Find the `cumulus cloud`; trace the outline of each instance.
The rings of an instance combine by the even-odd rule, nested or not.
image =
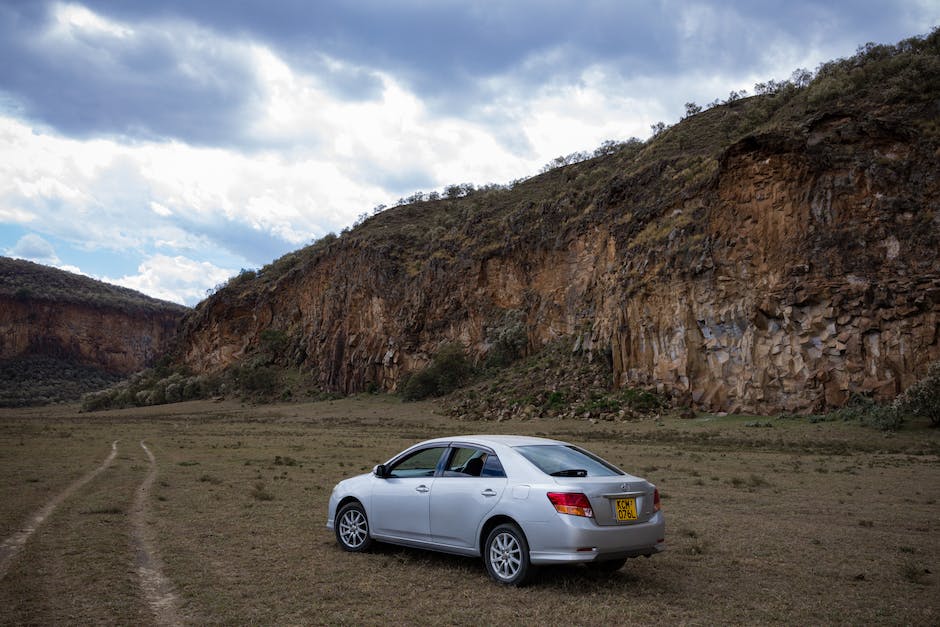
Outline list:
[[[380,188],[358,179],[356,168],[344,168],[314,155],[297,155],[294,160],[272,153],[256,156],[223,149],[201,148],[174,142],[151,142],[124,144],[111,140],[81,141],[52,134],[36,134],[23,122],[0,116],[0,205],[4,221],[23,226],[38,222],[46,233],[89,249],[144,251],[155,247],[170,248],[182,253],[221,251],[244,258],[244,264],[259,265],[352,221],[356,215],[386,196]]]
[[[140,264],[137,274],[113,278],[104,277],[102,280],[142,292],[159,299],[190,305],[194,305],[205,297],[207,291],[224,282],[233,274],[232,270],[220,268],[208,262],[200,262],[181,256],[154,255]]]
[[[58,265],[60,261],[52,244],[40,236],[32,233],[30,233],[21,237],[14,246],[6,251],[8,256],[23,259],[54,266]]]

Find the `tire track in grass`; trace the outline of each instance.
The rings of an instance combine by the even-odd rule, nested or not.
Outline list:
[[[153,540],[147,528],[146,513],[151,487],[157,475],[158,469],[155,456],[142,440],[140,444],[149,459],[150,468],[144,480],[138,489],[131,514],[132,538],[136,567],[142,590],[158,625],[181,625],[178,596],[171,581],[164,575],[161,562],[154,548]]]
[[[36,530],[53,512],[60,504],[110,466],[117,454],[117,439],[111,444],[111,451],[101,465],[89,472],[70,484],[31,516],[23,527],[0,544],[0,579],[4,578],[7,573],[12,562],[30,537]]]

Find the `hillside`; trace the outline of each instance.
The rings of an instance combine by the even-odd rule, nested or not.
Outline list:
[[[189,309],[178,304],[153,298],[134,290],[25,260],[0,257],[0,298],[88,305],[136,314],[162,313],[172,311],[183,315]]]
[[[313,388],[346,393],[369,389],[396,390],[405,377],[424,368],[444,344],[459,343],[477,364],[508,352],[511,358],[562,342],[589,361],[604,361],[612,388],[653,387],[695,407],[731,411],[808,411],[843,405],[853,392],[889,399],[912,383],[940,353],[940,31],[893,46],[865,46],[856,56],[821,65],[812,81],[764,84],[758,97],[736,98],[685,119],[645,142],[629,142],[618,150],[516,183],[387,209],[339,237],[327,238],[232,281],[186,315],[181,334],[177,363],[201,375],[271,367],[293,369]],[[559,370],[557,385],[565,385],[565,372]]]
[[[0,405],[19,405],[79,398],[82,393],[103,387],[126,375],[151,365],[156,357],[164,353],[175,335],[178,324],[188,309],[182,306],[148,297],[138,292],[31,262],[0,257],[0,373]]]

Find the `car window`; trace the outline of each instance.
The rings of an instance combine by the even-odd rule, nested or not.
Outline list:
[[[498,457],[490,451],[474,447],[465,446],[453,447],[450,458],[445,467],[444,477],[506,477]]]
[[[428,477],[433,476],[442,453],[447,447],[433,447],[419,450],[400,460],[390,467],[388,476],[401,478],[406,477]]]
[[[488,456],[488,452],[474,447],[454,447],[449,461],[445,467],[445,471],[444,476],[453,477],[476,477],[480,476],[485,462]]]
[[[503,467],[497,456],[492,454],[487,456],[481,474],[482,477],[506,477]]]
[[[615,467],[598,457],[574,446],[573,445],[535,445],[515,447],[518,452],[547,475],[567,477],[602,476],[614,476],[626,474]]]

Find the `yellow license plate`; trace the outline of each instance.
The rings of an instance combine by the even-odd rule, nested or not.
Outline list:
[[[635,498],[622,498],[616,500],[617,521],[630,521],[637,520],[636,503]]]

